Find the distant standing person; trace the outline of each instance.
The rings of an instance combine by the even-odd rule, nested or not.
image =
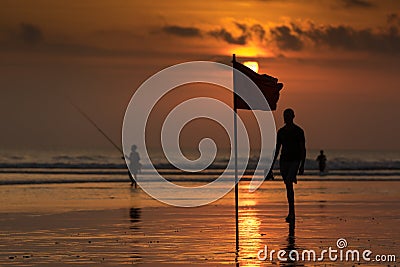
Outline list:
[[[323,175],[325,173],[326,165],[327,158],[326,157],[323,150],[320,150],[320,154],[316,159],[317,162],[318,160],[320,175]]]
[[[140,157],[138,152],[137,151],[137,147],[136,145],[132,145],[131,147],[131,151],[129,156],[126,156],[126,158],[130,161],[129,166],[130,174],[129,176],[131,180],[131,185],[135,185],[135,189],[137,187],[136,178],[137,180],[137,175],[140,171],[142,166],[140,163]],[[134,177],[133,178],[131,174],[133,174]]]
[[[291,223],[295,221],[294,191],[293,183],[297,184],[297,174],[301,175],[304,174],[304,165],[306,156],[305,139],[304,131],[293,122],[295,115],[293,109],[286,109],[283,114],[285,125],[277,131],[277,141],[275,155],[272,165],[273,166],[282,147],[282,149],[279,164],[282,177],[286,187],[288,204],[288,215],[285,221]]]

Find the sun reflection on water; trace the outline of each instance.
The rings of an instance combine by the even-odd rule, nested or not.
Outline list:
[[[256,193],[249,193],[246,189],[241,193],[241,197],[239,203],[240,208],[239,211],[239,231],[240,243],[239,256],[240,266],[252,267],[256,266],[260,266],[260,262],[257,257],[257,252],[259,247],[261,247],[261,231],[260,233],[261,222],[256,205],[257,205],[256,196],[255,198]]]

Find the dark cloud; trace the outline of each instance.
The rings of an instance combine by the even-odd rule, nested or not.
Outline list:
[[[266,34],[266,30],[259,24],[247,25],[247,24],[234,21],[233,24],[239,31],[239,35],[232,33],[229,29],[221,27],[222,28],[206,31],[204,31],[199,28],[193,27],[189,27],[177,25],[173,25],[162,27],[161,31],[168,34],[183,37],[199,37],[207,35],[223,41],[230,44],[241,45],[247,44],[250,39],[257,38],[259,42],[264,40]]]
[[[290,27],[286,26],[279,26],[272,29],[271,30],[272,39],[277,43],[278,47],[282,50],[291,50],[298,51],[302,49],[303,47],[303,43],[301,39],[296,35],[294,33]]]
[[[392,53],[400,53],[400,17],[398,13],[394,13],[387,16],[387,24],[380,27],[361,29],[346,25],[321,25],[310,22],[306,24],[304,23],[292,22],[288,24],[275,26],[267,30],[260,24],[250,24],[234,21],[233,24],[236,29],[227,28],[223,27],[209,31],[202,30],[198,28],[178,26],[163,27],[164,32],[175,35],[188,37],[209,36],[223,41],[230,44],[239,45],[246,45],[251,41],[256,41],[259,45],[268,44],[277,47],[277,52],[282,51],[321,50],[326,49],[361,52]],[[354,0],[345,2],[349,5],[367,6],[371,3],[364,0]]]
[[[248,25],[244,23],[234,22],[234,24],[241,32],[240,36],[235,36],[228,30],[224,28],[218,30],[214,30],[207,33],[216,38],[221,39],[228,43],[232,44],[243,45],[247,44],[249,40],[257,39],[262,42],[265,38],[266,32],[262,25],[258,24]]]
[[[266,32],[262,25],[258,24],[254,24],[250,29],[259,40],[263,40],[265,36]]]
[[[387,23],[379,27],[361,29],[346,25],[323,25],[310,22],[306,23],[294,21],[290,23],[276,26],[268,29],[259,24],[233,22],[230,27],[220,27],[212,30],[176,25],[164,26],[161,31],[167,34],[188,38],[208,37],[217,39],[230,44],[238,45],[257,44],[258,46],[267,45],[269,49],[274,49],[277,54],[289,51],[331,51],[335,50],[342,51],[369,52],[387,54],[400,54],[400,17],[398,13],[387,14]],[[70,55],[128,56],[137,54],[137,51],[108,49],[91,45],[74,43],[65,38],[60,42],[43,37],[46,35],[40,27],[29,23],[21,23],[16,27],[3,32],[4,36],[0,36],[0,47],[3,51],[22,50],[44,53],[53,53]],[[121,38],[136,37],[129,32],[118,32]],[[153,34],[160,33],[160,28]]]
[[[162,31],[168,34],[174,35],[182,37],[199,37],[202,35],[200,29],[199,29],[195,27],[188,27],[173,25],[169,25],[171,26],[166,26],[162,28]]]
[[[375,7],[375,5],[369,1],[365,0],[341,0],[344,7],[351,8],[370,8]]]
[[[400,16],[396,13],[387,16],[387,24],[381,27],[360,29],[345,25],[317,25],[310,22],[307,25],[293,22],[288,25],[281,25],[270,29],[271,34],[268,41],[271,43],[275,43],[279,50],[285,51],[286,50],[298,51],[306,49],[311,50],[316,49],[333,49],[347,51],[364,52],[385,53],[387,54],[400,53]]]
[[[400,53],[400,36],[398,33],[398,27],[390,27],[377,31],[369,28],[363,29],[355,29],[351,27],[342,25],[336,26],[328,25],[330,26],[319,27],[313,26],[308,30],[303,32],[303,36],[311,41],[316,46],[327,46],[327,47],[353,51],[363,51],[389,53]]]
[[[231,44],[244,45],[247,43],[248,35],[249,34],[243,34],[237,37],[234,37],[230,32],[223,28],[219,30],[210,31],[209,34],[214,37],[220,39],[221,39],[226,42]]]
[[[21,23],[19,26],[19,36],[24,43],[30,45],[34,45],[40,42],[44,39],[42,31],[39,27],[29,23]]]
[[[64,56],[101,56],[108,57],[122,56],[124,57],[141,55],[146,52],[142,51],[139,52],[130,50],[123,50],[109,49],[86,44],[73,42],[67,36],[61,41],[50,40],[52,38],[44,38],[45,34],[40,27],[29,23],[20,23],[15,27],[11,27],[6,29],[0,33],[0,51],[3,53],[14,51],[25,52],[40,54],[50,54]],[[150,50],[148,53],[151,54]]]
[[[243,33],[247,31],[248,27],[246,24],[237,22],[234,22],[235,26],[240,29]]]
[[[341,25],[337,26],[333,26],[315,27],[314,25],[308,30],[303,32],[303,36],[308,38],[317,46],[328,46],[334,48],[341,48],[353,50],[356,48],[357,42],[359,42],[358,38],[356,38],[357,32],[353,28]],[[366,36],[371,34],[368,32],[362,33]]]
[[[267,31],[261,24],[250,24],[234,21],[233,24],[236,29],[222,27],[211,31],[206,31],[199,28],[179,26],[175,25],[162,28],[164,32],[174,35],[187,37],[210,36],[230,44],[239,45],[246,45],[251,41],[257,41],[260,45],[267,44],[276,46],[278,51],[284,51],[321,50],[325,49],[349,51],[388,53],[400,53],[400,16],[396,13],[387,15],[387,24],[381,27],[360,29],[345,25],[318,25],[311,22],[307,24],[295,22],[270,28]],[[367,5],[367,1],[351,1],[352,5]],[[350,0],[346,3],[350,4]]]

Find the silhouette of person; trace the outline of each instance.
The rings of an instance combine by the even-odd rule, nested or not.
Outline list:
[[[140,171],[142,166],[140,163],[140,158],[139,153],[135,150],[137,150],[137,146],[136,145],[132,145],[131,148],[131,152],[129,156],[125,155],[126,158],[130,161],[129,166],[130,174],[129,176],[131,181],[131,185],[135,185],[135,189],[137,187],[136,178],[137,180],[137,175]],[[131,174],[133,174],[134,177],[133,178]]]
[[[316,159],[317,162],[318,160],[320,175],[323,175],[325,171],[326,167],[326,163],[327,159],[325,155],[323,150],[320,150],[320,154]]]
[[[304,166],[306,154],[304,131],[293,122],[295,115],[293,109],[286,109],[283,114],[285,125],[278,130],[276,147],[274,159],[271,166],[273,166],[278,156],[281,149],[282,148],[279,164],[282,177],[286,187],[288,204],[288,215],[285,220],[287,222],[291,222],[295,221],[294,192],[293,183],[297,184],[297,173],[300,175],[304,174]]]

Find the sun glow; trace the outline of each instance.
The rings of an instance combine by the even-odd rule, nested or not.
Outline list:
[[[251,69],[255,72],[258,73],[259,67],[258,63],[255,61],[247,61],[243,63],[245,66]]]
[[[266,54],[266,52],[262,49],[256,46],[241,46],[239,47],[235,47],[231,49],[230,50],[230,54],[235,54],[239,57],[252,57],[265,56]]]

